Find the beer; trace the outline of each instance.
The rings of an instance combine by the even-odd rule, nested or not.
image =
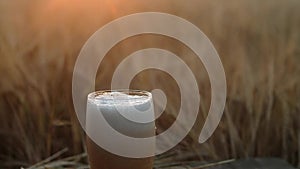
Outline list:
[[[153,156],[145,157],[130,157],[122,156],[122,154],[134,154],[134,151],[140,151],[141,148],[133,146],[129,147],[128,142],[123,142],[118,139],[111,137],[116,133],[135,138],[145,138],[155,136],[154,111],[151,93],[143,91],[130,90],[128,91],[123,91],[100,91],[89,94],[87,105],[86,123],[87,139],[87,146],[88,156],[91,168],[92,169],[152,169],[153,165]],[[154,152],[155,144],[150,143],[145,145],[144,149],[148,151]],[[99,118],[99,113],[101,113],[108,124],[113,129],[111,130],[105,129],[104,123],[106,123]],[[120,155],[114,152],[110,152],[108,147],[102,147],[98,143],[103,142],[112,147],[113,151],[120,151]],[[124,115],[132,115],[133,118],[142,115],[140,119],[143,122],[138,122],[133,119],[129,119]],[[119,149],[114,147],[120,147]]]

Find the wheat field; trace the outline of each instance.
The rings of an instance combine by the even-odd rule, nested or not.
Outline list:
[[[116,18],[138,12],[154,11],[171,13],[186,19],[198,26],[210,39],[217,49],[225,69],[227,84],[227,100],[223,118],[213,136],[205,144],[198,144],[197,140],[210,105],[210,86],[207,73],[200,60],[185,46],[173,39],[155,35],[136,36],[123,41],[112,48],[100,65],[96,82],[96,90],[109,89],[113,71],[126,56],[134,51],[148,47],[164,48],[178,54],[190,67],[197,79],[202,99],[197,122],[187,138],[175,148],[192,154],[187,160],[195,159],[205,161],[223,160],[235,158],[262,157],[280,157],[300,168],[300,30],[300,0],[241,0],[215,1],[151,0],[142,1],[136,0],[125,1],[111,0],[30,0],[4,1],[0,2],[0,77],[0,147],[0,168],[9,168],[28,167],[65,148],[69,149],[62,157],[85,153],[84,134],[75,116],[72,100],[71,82],[74,64],[82,46],[97,29]],[[180,104],[178,88],[173,80],[166,74],[152,69],[138,74],[131,83],[132,88],[148,90],[161,87],[168,97],[168,103],[163,115],[157,121],[158,132],[163,131],[174,121]],[[84,158],[81,163],[87,163]]]

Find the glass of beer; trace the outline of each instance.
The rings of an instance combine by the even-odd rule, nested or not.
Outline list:
[[[155,118],[152,97],[151,93],[146,91],[134,90],[107,90],[103,91],[97,91],[89,94],[87,102],[86,122],[87,142],[87,151],[91,169],[153,169],[153,156],[141,157],[124,156],[121,154],[134,154],[134,151],[140,151],[140,148],[154,152],[155,147],[155,143],[151,142],[142,146],[145,146],[141,148],[137,146],[133,146],[127,141],[123,141],[122,138],[132,138],[141,139],[155,136]],[[139,116],[140,116],[143,121],[143,118],[150,121],[145,121],[139,122],[134,120],[134,118]],[[114,137],[115,135],[122,136],[120,139]],[[98,118],[101,112],[102,118]],[[133,118],[133,119],[128,118],[126,115]],[[102,143],[107,146],[101,146]],[[120,150],[120,154],[116,153]],[[110,127],[105,125],[107,123]]]

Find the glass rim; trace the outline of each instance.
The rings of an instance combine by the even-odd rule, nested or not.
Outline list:
[[[92,92],[88,94],[88,101],[93,101],[97,100],[97,97],[105,94],[109,94],[115,92],[117,92],[131,96],[141,96],[139,97],[129,97],[131,98],[125,97],[123,98],[119,97],[118,99],[119,103],[121,101],[128,102],[143,101],[147,101],[152,99],[152,95],[151,92],[145,90],[129,89],[114,89],[112,90],[100,90]],[[119,96],[117,95],[110,95],[111,102],[109,103],[113,103],[113,100],[117,98]],[[105,100],[104,97],[101,99]],[[100,98],[99,100],[101,100]]]

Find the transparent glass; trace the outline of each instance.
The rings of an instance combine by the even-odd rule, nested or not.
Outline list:
[[[104,149],[94,142],[95,139],[91,139],[89,133],[90,130],[95,130],[90,133],[101,132],[101,125],[93,125],[97,123],[97,122],[95,117],[91,117],[94,112],[91,112],[96,109],[90,109],[89,106],[95,106],[100,109],[102,114],[109,125],[117,131],[121,133],[130,137],[141,138],[146,137],[150,137],[155,135],[155,126],[154,121],[151,123],[138,123],[129,120],[120,115],[117,109],[110,108],[117,105],[121,105],[127,108],[123,109],[130,112],[124,112],[127,113],[131,113],[130,110],[132,110],[130,106],[143,105],[147,105],[143,103],[151,103],[150,106],[153,106],[152,101],[152,94],[146,91],[136,90],[124,90],[106,90],[93,92],[88,95],[87,114],[87,118],[86,122],[87,128],[87,148],[90,165],[91,169],[153,169],[153,157],[141,158],[133,158],[123,157],[110,152]],[[131,151],[138,151],[133,146]],[[154,110],[152,107],[151,112],[154,116]],[[117,143],[120,144],[127,144],[125,143]],[[112,144],[116,142],[113,140]],[[106,135],[102,135],[102,138]]]

